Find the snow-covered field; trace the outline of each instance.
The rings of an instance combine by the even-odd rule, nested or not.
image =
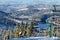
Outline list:
[[[30,37],[28,38],[13,38],[9,40],[60,40],[60,38],[56,37]]]

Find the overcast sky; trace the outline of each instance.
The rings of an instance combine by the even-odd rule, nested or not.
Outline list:
[[[22,3],[29,3],[40,2],[60,2],[60,0],[0,0],[0,3],[9,3],[13,2]]]

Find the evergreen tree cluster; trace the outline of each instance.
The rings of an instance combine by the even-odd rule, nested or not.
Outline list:
[[[16,25],[17,26],[13,28],[9,28],[8,30],[5,29],[2,33],[2,38],[6,38],[3,36],[8,35],[6,37],[9,39],[13,38],[26,37],[30,37],[32,35],[33,27],[34,26],[33,22],[30,22],[30,24],[26,23],[23,23],[23,20],[20,24],[19,26],[17,22]]]

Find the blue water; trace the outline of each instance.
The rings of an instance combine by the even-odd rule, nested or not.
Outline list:
[[[53,15],[46,14],[42,16],[41,21],[42,23],[46,23],[46,19],[52,16]]]

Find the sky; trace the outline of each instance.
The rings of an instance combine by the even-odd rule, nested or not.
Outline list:
[[[0,0],[0,3],[10,3],[14,2],[21,3],[29,3],[40,2],[60,2],[60,0]]]

